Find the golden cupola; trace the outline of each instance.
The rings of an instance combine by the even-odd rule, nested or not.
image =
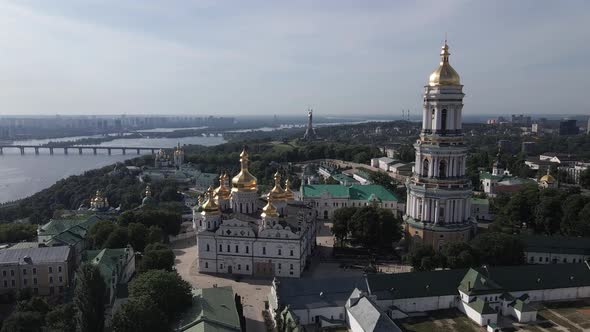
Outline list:
[[[215,189],[214,194],[217,199],[226,200],[230,198],[231,191],[230,189],[226,187],[226,182],[228,177],[227,172],[223,172],[220,176],[219,178],[220,186]]]
[[[245,147],[240,155],[241,169],[239,173],[232,179],[232,192],[251,192],[257,190],[257,179],[249,172],[248,167],[249,160],[248,155]]]
[[[447,43],[445,39],[445,43],[441,50],[440,57],[441,55],[441,60],[439,66],[430,76],[429,81],[429,85],[432,86],[460,85],[460,77],[458,73],[453,69],[449,62],[449,48]]]
[[[184,152],[180,144],[180,142],[178,142],[177,146],[174,151],[174,154],[177,155],[183,155],[184,153]]]
[[[272,203],[273,199],[271,195],[267,195],[267,204],[263,207],[261,217],[265,218],[266,217],[279,217],[279,215],[278,211],[274,205]]]
[[[290,186],[291,184],[288,178],[287,180],[286,178],[285,182],[284,199],[287,200],[293,200],[294,198],[294,193],[291,191]]]
[[[275,183],[273,188],[271,190],[268,195],[275,201],[284,200],[285,198],[285,191],[281,186],[281,176],[278,170],[277,171],[274,175],[274,179]]]
[[[212,215],[215,214],[220,214],[220,210],[218,205],[216,203],[214,197],[214,191],[212,186],[210,186],[206,194],[206,200],[204,204],[201,207],[202,214]]]

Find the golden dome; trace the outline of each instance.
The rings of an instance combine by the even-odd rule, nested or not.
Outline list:
[[[440,53],[441,57],[441,61],[438,68],[430,75],[429,82],[430,87],[431,86],[460,85],[460,78],[459,74],[455,71],[449,63],[449,56],[450,54],[448,50],[449,48],[445,39],[445,43]]]
[[[285,187],[284,196],[285,200],[293,200],[294,198],[294,193],[291,191],[290,187],[290,183],[289,179],[286,179],[285,182]]]
[[[219,187],[216,188],[214,192],[215,197],[218,199],[226,200],[230,198],[231,193],[230,189],[226,187],[225,183],[228,177],[227,173],[225,172],[219,176],[220,183]]]
[[[145,197],[151,197],[152,195],[151,188],[148,184],[145,189]]]
[[[242,192],[257,191],[257,180],[248,170],[248,154],[245,148],[240,155],[241,170],[232,180],[232,192]]]
[[[275,182],[274,186],[271,190],[268,195],[274,200],[284,200],[285,198],[285,192],[283,188],[281,186],[281,176],[279,172],[278,171],[274,174],[274,178]]]
[[[207,199],[205,202],[201,207],[202,211],[202,214],[208,214],[210,215],[215,214],[220,214],[219,207],[215,202],[214,197],[213,188],[214,187],[210,186],[206,194]]]
[[[272,203],[273,198],[271,197],[273,196],[267,195],[268,199],[267,204],[263,207],[261,216],[264,218],[265,217],[277,217],[280,215],[279,214],[276,208]]]
[[[541,176],[540,182],[554,183],[555,182],[555,178],[551,175],[549,174],[547,174],[542,177]]]
[[[184,154],[184,152],[180,145],[180,142],[178,142],[177,147],[175,149],[174,154],[176,155],[180,155]]]

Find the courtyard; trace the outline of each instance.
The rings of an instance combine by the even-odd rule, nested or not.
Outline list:
[[[192,287],[205,288],[216,286],[231,286],[236,294],[242,297],[246,322],[247,331],[267,331],[263,316],[264,304],[271,289],[272,278],[262,278],[241,276],[238,280],[237,276],[202,274],[197,271],[196,264],[197,257],[195,247],[197,241],[194,237],[171,244],[176,256],[175,266],[177,271],[183,279],[191,283]],[[311,264],[309,269],[303,273],[303,278],[327,278],[345,275],[362,277],[362,270],[340,268],[340,264],[335,262],[326,262],[325,258],[329,257],[333,243],[333,239],[330,233],[331,224],[323,223],[319,231],[317,240],[318,246],[315,256],[311,257]]]
[[[580,301],[576,302],[570,302],[548,303],[539,306],[539,309],[536,322],[522,324],[516,322],[509,317],[500,317],[499,324],[503,331],[542,332],[563,332],[567,331],[578,332],[590,331],[590,301]],[[439,330],[444,331],[473,332],[484,332],[486,329],[477,325],[473,322],[457,309],[443,310],[431,312],[424,316],[408,318],[396,321],[404,331],[413,332],[423,332]]]

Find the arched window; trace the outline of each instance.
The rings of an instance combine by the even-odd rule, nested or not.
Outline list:
[[[441,130],[446,130],[447,126],[447,110],[445,109],[442,110],[441,119]]]
[[[424,176],[428,176],[429,170],[429,161],[428,159],[424,159],[423,163],[422,175]]]
[[[324,210],[324,219],[328,219],[328,211],[326,210]]]
[[[435,110],[433,109],[431,113],[431,118],[430,129],[433,129],[436,125],[436,123]]]
[[[446,162],[445,160],[441,160],[439,164],[439,177],[441,178],[445,178],[446,176],[447,167]]]

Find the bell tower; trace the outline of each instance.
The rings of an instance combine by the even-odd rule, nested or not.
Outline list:
[[[470,181],[466,176],[466,162],[467,148],[464,143],[462,128],[463,93],[459,75],[449,64],[449,48],[446,40],[440,52],[441,59],[438,67],[430,76],[428,84],[424,87],[422,132],[414,145],[416,153],[416,161],[413,174],[408,183],[406,213],[404,217],[408,237],[412,243],[419,243],[432,246],[435,250],[439,250],[448,242],[469,240],[476,228],[474,220],[471,216],[470,200],[472,189]]]

